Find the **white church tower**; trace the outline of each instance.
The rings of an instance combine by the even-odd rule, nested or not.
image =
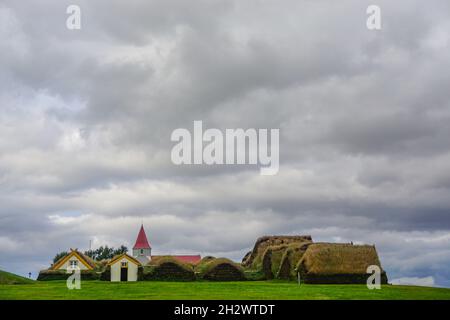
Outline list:
[[[143,265],[147,264],[151,259],[151,247],[147,239],[146,233],[145,233],[143,225],[142,224],[134,246],[133,247],[133,257],[135,258]]]

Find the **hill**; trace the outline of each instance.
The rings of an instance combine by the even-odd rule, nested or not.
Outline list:
[[[18,275],[15,275],[15,274],[0,270],[0,285],[9,284],[27,284],[34,283],[34,281]]]

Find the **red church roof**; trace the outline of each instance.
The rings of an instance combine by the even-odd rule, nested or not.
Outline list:
[[[143,227],[143,225],[141,225],[141,227],[133,249],[150,249],[151,247],[147,239],[147,237]]]

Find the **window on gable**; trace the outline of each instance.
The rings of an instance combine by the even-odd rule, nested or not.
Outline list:
[[[128,262],[124,261],[122,263],[121,261],[121,266],[126,268],[128,266]]]
[[[73,268],[78,266],[78,261],[76,260],[70,260],[69,264],[70,262],[70,267],[72,267]]]

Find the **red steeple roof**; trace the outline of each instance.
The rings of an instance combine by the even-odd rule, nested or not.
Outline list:
[[[141,227],[133,249],[150,249],[151,247],[147,239],[147,237],[143,227],[143,225],[141,225]]]

